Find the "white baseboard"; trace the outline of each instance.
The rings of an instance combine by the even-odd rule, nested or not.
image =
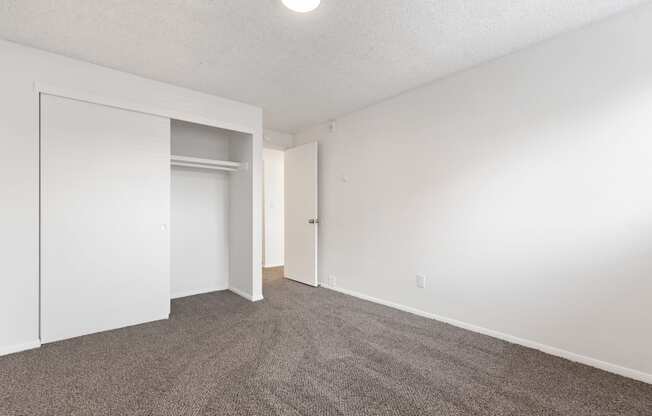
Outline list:
[[[228,287],[215,287],[213,288],[198,289],[187,291],[181,292],[174,294],[171,295],[171,299],[176,299],[191,296],[219,291],[223,291],[228,290]]]
[[[227,290],[229,290],[238,295],[248,300],[253,302],[257,302],[263,300],[263,296],[262,295],[256,296],[254,296],[246,292],[236,288],[232,287],[231,287]]]
[[[376,303],[420,316],[449,324],[461,328],[523,346],[541,351],[545,353],[589,366],[629,378],[650,384],[652,384],[652,374],[650,374],[593,358],[585,356],[561,349],[518,337],[446,317],[426,312],[410,307],[396,303],[380,299],[357,292],[324,284],[319,286],[361,299]]]
[[[276,264],[268,265],[266,264],[262,267],[267,268],[273,268],[284,267],[284,264]]]
[[[7,355],[15,353],[32,349],[39,348],[41,344],[40,340],[30,342],[1,347],[0,348],[0,356]]]

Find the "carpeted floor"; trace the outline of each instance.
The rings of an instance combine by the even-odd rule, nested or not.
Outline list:
[[[652,386],[640,383],[504,342],[323,289],[316,289],[268,275],[264,286],[265,301],[253,304],[227,291],[173,300],[171,319],[46,345],[43,348],[0,358],[0,415],[314,415],[594,415],[652,415]]]

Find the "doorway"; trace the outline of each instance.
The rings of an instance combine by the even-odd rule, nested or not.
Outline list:
[[[285,150],[265,148],[263,154],[264,177],[263,196],[263,262],[264,276],[273,276],[282,275],[285,262],[285,242],[284,217],[285,179],[284,175]]]
[[[317,268],[318,262],[318,143],[311,143],[283,150],[270,148],[264,149],[263,236],[263,276],[268,280],[283,277],[316,287],[319,285]]]

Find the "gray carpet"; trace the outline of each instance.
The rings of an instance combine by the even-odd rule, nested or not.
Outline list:
[[[173,301],[171,319],[55,343],[30,351],[0,358],[0,415],[420,415],[652,415],[652,386],[647,385],[433,321],[335,293],[268,276],[265,285],[266,300],[254,305],[229,292],[212,293]]]

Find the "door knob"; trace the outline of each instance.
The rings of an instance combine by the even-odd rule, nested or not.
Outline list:
[[[308,222],[310,224],[319,224],[319,219],[309,219]]]

